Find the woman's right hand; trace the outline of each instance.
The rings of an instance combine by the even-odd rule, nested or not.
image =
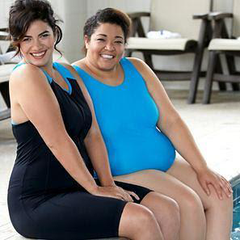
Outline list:
[[[90,193],[97,196],[108,197],[110,197],[118,199],[129,202],[133,202],[133,200],[132,196],[139,200],[139,197],[134,192],[128,191],[125,190],[120,187],[116,186],[107,186],[101,187],[103,186],[97,186],[93,192]]]

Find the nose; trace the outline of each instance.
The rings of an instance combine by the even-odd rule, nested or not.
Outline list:
[[[105,49],[109,51],[113,51],[114,49],[114,45],[110,42],[108,42],[107,44],[106,42]]]
[[[42,45],[40,40],[39,39],[35,39],[33,42],[33,47],[32,45],[33,49],[39,50],[40,49]]]

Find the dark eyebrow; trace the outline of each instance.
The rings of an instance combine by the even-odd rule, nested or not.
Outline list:
[[[105,34],[97,34],[97,36],[107,37],[107,35]]]
[[[23,38],[28,38],[32,36],[26,35],[24,35]]]
[[[119,38],[124,39],[122,36],[117,36],[114,38]]]
[[[40,36],[46,33],[50,33],[49,32],[47,29],[46,31],[44,31],[38,35]]]
[[[96,35],[98,36],[107,37],[107,35],[105,34],[99,33],[101,34]],[[119,38],[123,39],[123,37],[121,36],[117,36],[119,35],[115,36],[115,38]]]
[[[40,36],[46,33],[50,33],[49,32],[47,29],[46,31],[44,31],[37,36]],[[32,37],[33,36],[27,35],[26,35],[22,38],[28,37]]]

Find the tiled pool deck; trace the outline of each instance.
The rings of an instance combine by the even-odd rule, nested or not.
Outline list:
[[[208,105],[203,105],[199,103],[193,105],[187,105],[186,102],[187,91],[183,90],[179,91],[173,90],[169,90],[169,95],[177,109],[191,130],[200,149],[207,160],[209,166],[223,175],[229,180],[233,177],[240,173],[240,150],[240,93],[226,92],[228,93],[214,93],[213,97],[212,104]],[[16,144],[11,133],[10,120],[7,120],[0,122],[0,207],[0,240],[23,240],[23,238],[15,232],[10,222],[7,209],[6,200],[7,187],[9,178],[15,155]],[[201,102],[200,101],[202,95],[201,92],[197,102]]]

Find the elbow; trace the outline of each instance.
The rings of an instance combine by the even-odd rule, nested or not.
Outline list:
[[[176,131],[177,128],[181,127],[184,123],[180,115],[177,112],[169,118],[164,120],[162,120],[161,127],[161,131],[165,133],[167,135],[171,135],[171,133]]]
[[[46,144],[49,149],[54,153],[56,153],[64,149],[66,149],[68,144],[69,144],[70,140],[69,136],[66,134],[64,134],[60,136],[56,134],[54,137],[52,137],[45,141]]]

